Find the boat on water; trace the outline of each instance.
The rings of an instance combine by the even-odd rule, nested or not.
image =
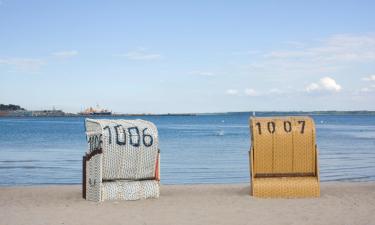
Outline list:
[[[99,107],[99,106],[98,104],[95,108],[91,107],[90,107],[79,113],[81,115],[93,115],[97,116],[112,115],[112,112],[106,109],[103,109]]]

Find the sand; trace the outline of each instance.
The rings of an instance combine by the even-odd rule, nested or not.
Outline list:
[[[81,191],[80,186],[15,187],[0,188],[0,225],[7,225],[18,224],[27,225],[46,224],[50,225],[57,224],[75,224],[80,225],[89,224],[94,225],[98,224],[102,225],[109,224],[113,225],[122,224],[162,224],[166,225],[189,224],[226,224],[263,224],[267,225],[278,224],[290,225],[295,224],[331,224],[347,225],[375,224],[375,182],[366,182],[348,183],[322,183],[321,188],[322,197],[315,199],[259,199],[248,196],[249,184],[223,185],[162,185],[161,190],[161,198],[137,201],[115,201],[98,203],[87,201],[81,198]]]

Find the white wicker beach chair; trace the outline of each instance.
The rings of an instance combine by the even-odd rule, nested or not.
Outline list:
[[[116,200],[134,200],[159,197],[160,165],[160,152],[158,146],[158,134],[156,126],[150,122],[142,120],[100,120],[86,119],[85,124],[88,145],[88,149],[83,159],[83,180],[82,184],[83,194],[83,198],[93,201]]]

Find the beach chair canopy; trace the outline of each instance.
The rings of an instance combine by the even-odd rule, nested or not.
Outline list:
[[[250,150],[251,188],[252,186],[251,194],[255,196],[264,197],[300,197],[319,196],[319,192],[318,155],[315,140],[315,126],[313,120],[309,117],[253,117],[250,119],[251,139],[252,146]]]
[[[143,120],[102,120],[86,119],[85,124],[88,145],[88,149],[84,158],[84,176],[88,189],[91,189],[85,197],[97,201],[108,199],[132,199],[152,197],[157,197],[159,194],[158,184],[159,178],[159,158],[158,135],[157,128],[153,123]],[[94,189],[97,183],[100,183],[98,190]],[[132,196],[126,195],[133,191]],[[136,197],[137,192],[142,194]]]

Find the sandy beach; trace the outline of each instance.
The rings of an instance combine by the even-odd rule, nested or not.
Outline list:
[[[6,187],[0,188],[0,224],[4,225],[21,224],[35,225],[40,224],[96,224],[100,225],[107,224],[201,224],[289,224],[341,224],[375,224],[375,182],[360,182],[356,183],[337,182],[333,183],[322,183],[321,188],[322,198],[314,199],[259,199],[248,196],[249,185],[245,184],[225,185],[162,185],[160,198],[138,201],[110,201],[99,203],[82,200],[80,186],[15,187]]]

